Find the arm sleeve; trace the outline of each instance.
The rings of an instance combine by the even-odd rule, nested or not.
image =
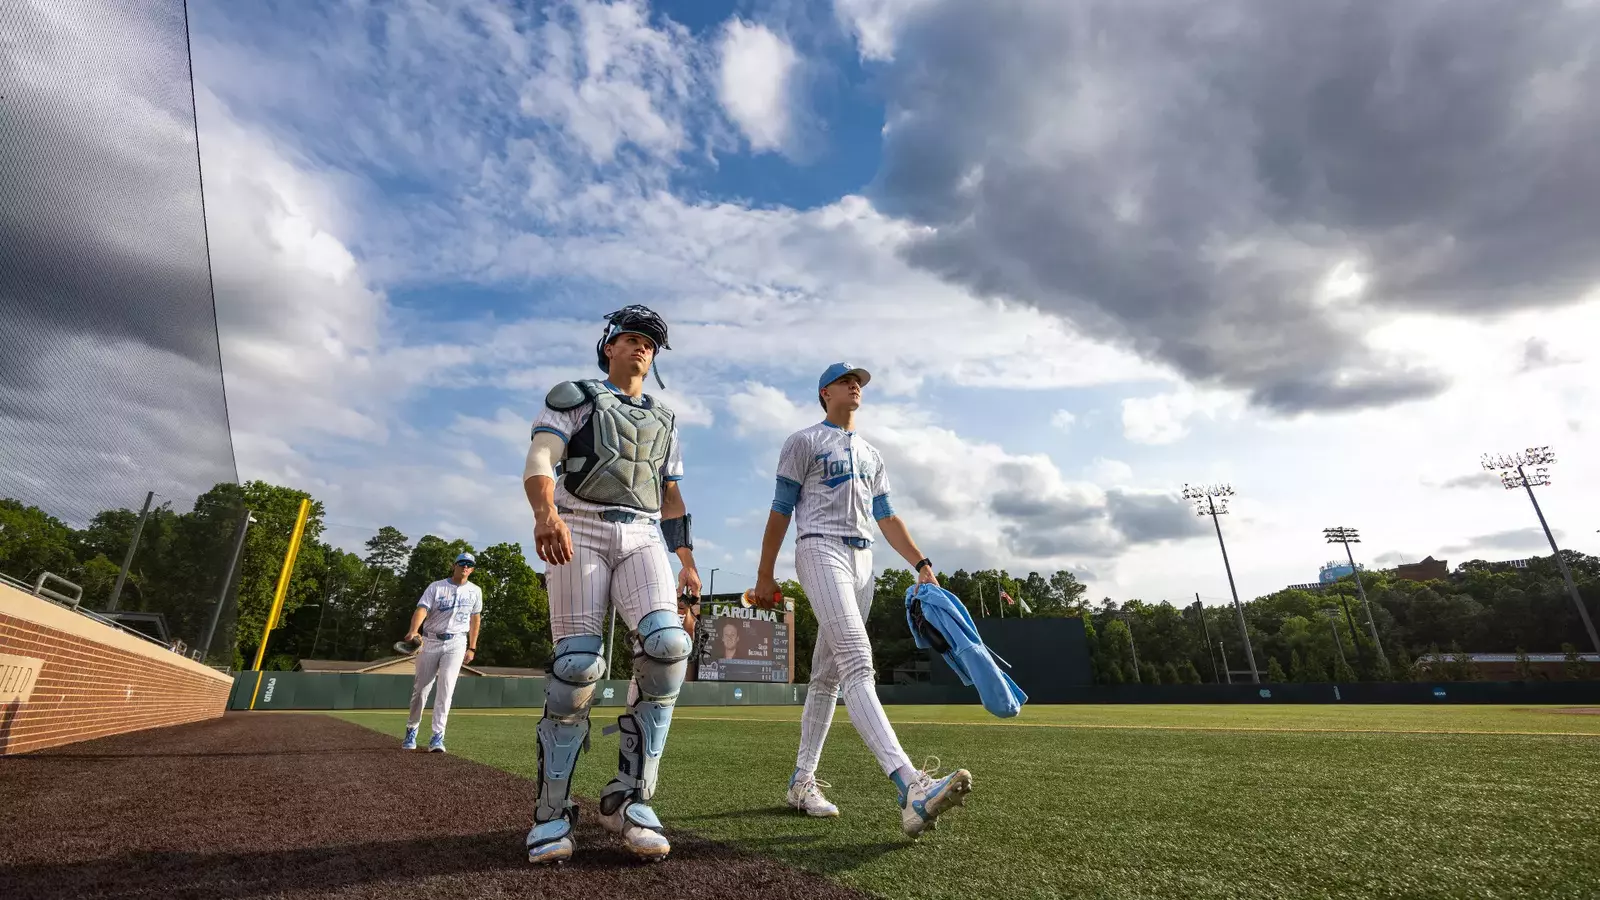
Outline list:
[[[874,450],[874,454],[877,464],[872,486],[873,502],[873,515],[875,520],[881,520],[895,515],[890,498],[890,487],[886,467],[881,455]]]
[[[543,475],[552,479],[556,478],[555,465],[564,455],[563,436],[550,431],[536,431],[532,437],[528,454],[525,462],[524,481],[539,475]]]
[[[777,470],[775,492],[772,510],[784,515],[793,515],[804,481],[808,461],[805,443],[799,434],[790,436],[781,449]]]
[[[435,595],[434,586],[430,584],[423,592],[417,604],[418,607],[431,610],[433,607],[434,593]]]
[[[475,593],[474,604],[472,610],[472,615],[482,615],[483,609],[483,593],[481,588]]]
[[[679,432],[675,424],[670,433],[668,454],[661,473],[664,481],[672,482],[682,480],[684,469],[681,450],[681,442]]]

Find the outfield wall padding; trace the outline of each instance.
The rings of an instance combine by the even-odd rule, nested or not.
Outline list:
[[[1268,704],[1275,703],[1600,705],[1600,681],[1512,682],[1178,685],[1066,686],[1052,692],[1052,704]],[[253,708],[263,710],[403,709],[409,706],[412,675],[276,672],[241,672],[237,674],[228,708],[238,710]],[[808,689],[806,684],[691,682],[684,685],[678,701],[681,706],[767,706],[803,704]],[[452,708],[541,708],[545,697],[543,677],[478,677],[458,679]],[[975,690],[959,685],[877,685],[880,701],[887,705],[978,704]],[[597,706],[624,706],[629,682],[612,680],[598,684]]]

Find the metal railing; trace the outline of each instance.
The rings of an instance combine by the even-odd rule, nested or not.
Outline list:
[[[82,590],[80,586],[50,572],[46,571],[41,573],[36,582],[32,592],[37,596],[43,596],[75,609],[81,604]],[[74,591],[73,596],[69,597],[44,587],[47,581],[56,582]]]
[[[0,581],[28,593],[51,601],[95,621],[122,632],[139,638],[170,651],[175,649],[163,642],[81,606],[82,587],[46,571],[40,575],[35,585],[29,585],[0,571]],[[75,589],[77,596],[69,597],[43,587],[47,580],[54,581]]]

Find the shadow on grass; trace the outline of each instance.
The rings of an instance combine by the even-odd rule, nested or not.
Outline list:
[[[818,874],[831,875],[852,871],[883,856],[911,848],[911,840],[845,844],[829,843],[827,833],[742,834],[713,838],[695,830],[696,823],[761,821],[771,823],[776,830],[809,821],[788,806],[774,806],[730,810],[699,815],[673,817],[690,831],[714,840],[724,841],[747,851],[772,857],[792,866]]]

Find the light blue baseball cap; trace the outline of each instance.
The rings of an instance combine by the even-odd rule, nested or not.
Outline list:
[[[455,560],[456,564],[465,563],[469,566],[475,567],[475,559],[472,554],[465,552],[461,552]]]
[[[855,374],[863,387],[871,380],[871,374],[866,370],[840,361],[829,366],[822,375],[818,384],[819,391],[848,374]]]

